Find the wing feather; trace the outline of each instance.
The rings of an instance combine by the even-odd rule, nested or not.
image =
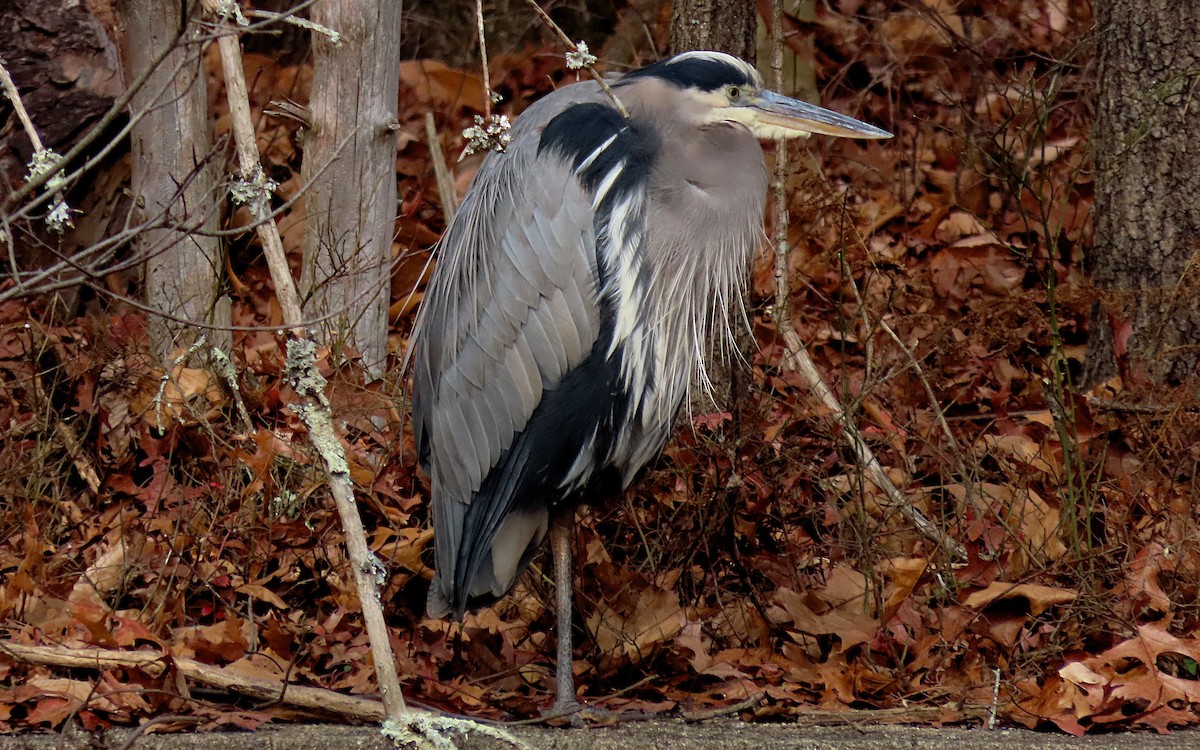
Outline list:
[[[441,467],[443,472],[448,470],[460,476],[467,477],[470,473],[478,471],[478,457],[474,447],[466,438],[470,433],[469,424],[463,410],[463,403],[461,399],[447,398],[435,415],[433,425],[433,440],[435,444],[444,444],[450,441],[462,447],[441,458],[448,464]]]
[[[541,400],[542,390],[542,377],[539,365],[534,358],[522,332],[508,351],[505,366],[507,372],[511,375],[515,390],[515,394],[521,401],[520,413],[532,414]],[[547,361],[544,366],[550,366],[553,362]]]
[[[565,372],[568,361],[567,354],[561,339],[553,327],[548,328],[542,325],[542,321],[549,313],[543,308],[539,313],[531,316],[524,329],[525,337],[535,361],[555,362],[555,370],[559,372]],[[543,388],[548,385],[547,379],[543,373]],[[539,301],[540,307],[545,308],[544,302]]]
[[[577,316],[584,316],[587,311],[572,312],[568,294],[562,289],[556,289],[548,301],[548,320],[542,320],[543,324],[552,327],[562,341],[569,362],[579,362],[595,340],[588,329],[580,330]]]

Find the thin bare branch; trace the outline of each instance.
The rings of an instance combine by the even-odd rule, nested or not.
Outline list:
[[[24,130],[29,137],[35,151],[42,151],[46,149],[22,101],[17,88],[2,59],[0,59],[0,84],[11,102]]]
[[[129,83],[122,95],[116,99],[109,109],[56,163],[52,172],[31,179],[21,188],[9,194],[3,203],[6,212],[14,206],[19,205],[43,186],[50,178],[82,153],[124,112],[129,103],[140,91],[172,52],[183,37],[185,29],[181,28],[173,38],[154,58],[142,73]],[[128,133],[134,123],[134,117],[101,153],[105,154]],[[88,161],[88,166],[94,166],[103,156],[97,155]],[[174,72],[175,76],[182,68],[182,64]],[[73,177],[68,175],[68,181]]]
[[[425,127],[429,151],[441,200],[442,209],[446,225],[450,224],[457,210],[457,196],[455,184],[446,163],[432,112],[426,112],[425,117]]]
[[[527,4],[536,12],[541,19],[560,39],[570,51],[581,58],[587,55],[587,50],[580,48],[534,0],[526,0]],[[591,76],[611,99],[618,110],[627,120],[630,116],[628,111],[607,82],[592,65],[587,65],[586,68]]]
[[[485,27],[482,0],[476,0],[476,19],[478,40],[481,60],[481,69],[483,78],[484,92],[485,118],[490,120],[492,115],[492,98],[493,94],[490,82],[490,74],[487,53]]]

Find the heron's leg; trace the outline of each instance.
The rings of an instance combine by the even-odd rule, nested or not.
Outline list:
[[[572,613],[573,588],[572,565],[575,513],[573,507],[552,512],[549,532],[555,585],[557,632],[556,697],[553,712],[565,711],[577,706],[573,676]]]

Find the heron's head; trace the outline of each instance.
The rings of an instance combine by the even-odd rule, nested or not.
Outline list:
[[[736,57],[713,51],[697,51],[680,54],[625,75],[617,83],[619,96],[622,88],[636,94],[639,88],[653,88],[657,106],[671,110],[679,116],[705,123],[738,122],[760,139],[775,140],[808,136],[814,133],[847,138],[880,139],[893,137],[888,132],[850,117],[775,93],[765,88],[761,77],[754,67]]]

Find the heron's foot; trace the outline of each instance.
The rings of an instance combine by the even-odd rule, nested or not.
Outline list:
[[[548,723],[567,723],[574,728],[585,728],[591,726],[614,726],[619,722],[620,716],[612,711],[580,703],[573,698],[568,700],[559,699],[547,712],[543,713],[542,720]]]

